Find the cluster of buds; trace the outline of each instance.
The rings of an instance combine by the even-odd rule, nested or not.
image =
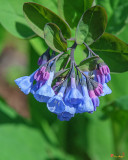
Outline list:
[[[39,59],[38,62],[39,68],[29,76],[25,76],[17,79],[15,81],[21,90],[22,91],[26,94],[32,93],[35,99],[40,102],[44,102],[47,103],[47,107],[49,111],[56,114],[59,120],[64,121],[69,121],[75,114],[84,112],[93,113],[99,105],[100,102],[99,99],[100,96],[104,96],[111,93],[111,89],[107,86],[107,83],[111,80],[109,67],[103,62],[103,61],[99,63],[97,60],[95,71],[84,72],[80,70],[80,69],[75,62],[74,57],[74,51],[76,47],[76,43],[74,43],[74,45],[69,49],[71,49],[71,53],[68,61],[67,60],[67,64],[70,63],[70,67],[68,72],[67,74],[63,76],[59,75],[58,77],[55,76],[56,72],[56,62],[58,59],[63,53],[61,53],[56,56],[54,54],[50,56],[50,52],[49,48]],[[92,53],[94,53],[93,50]],[[64,70],[64,68],[61,69]],[[88,55],[91,56],[93,55]]]

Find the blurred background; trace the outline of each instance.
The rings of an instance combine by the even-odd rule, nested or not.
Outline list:
[[[97,111],[92,114],[85,113],[83,114],[78,114],[68,122],[62,122],[58,120],[56,116],[48,111],[45,104],[37,102],[32,95],[27,96],[23,94],[14,82],[15,79],[30,74],[38,67],[37,62],[40,55],[48,48],[42,38],[36,37],[26,38],[26,22],[22,10],[23,3],[29,1],[23,0],[0,0],[0,160],[78,160],[110,160],[115,158],[110,154],[119,155],[125,154],[124,160],[128,159],[128,72],[117,74],[111,74],[112,79],[108,86],[112,89],[112,94],[100,98],[100,107],[97,108]],[[128,43],[128,0],[97,0],[93,3],[101,5],[106,9],[108,17],[108,23],[106,31],[115,35],[123,41]],[[68,22],[72,30],[72,36],[74,36],[77,24],[81,16],[85,9],[84,4],[84,0],[32,0],[45,6],[58,14]],[[17,21],[19,25],[16,25]]]

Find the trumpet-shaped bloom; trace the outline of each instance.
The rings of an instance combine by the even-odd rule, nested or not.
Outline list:
[[[34,95],[36,91],[44,85],[46,81],[39,81],[41,82],[36,82],[36,84],[35,84],[31,87],[31,91],[30,92]]]
[[[113,92],[111,90],[105,82],[103,85],[103,94],[102,92],[101,96],[104,96],[108,94],[111,94]]]
[[[73,117],[74,117],[76,110],[74,107],[65,106],[65,110],[60,114],[57,115],[59,116],[57,116],[60,121],[68,121]]]
[[[49,99],[55,95],[55,94],[52,88],[51,87],[52,79],[53,81],[54,72],[50,72],[50,77],[49,78],[44,85],[35,92],[34,96],[37,101],[42,102],[48,102]]]
[[[64,100],[66,104],[67,105],[73,107],[77,107],[79,104],[84,103],[83,96],[82,95],[76,87],[75,80],[76,79],[72,77],[71,80],[71,87],[70,87],[65,95]]]
[[[23,92],[25,93],[23,94],[29,94],[33,85],[34,77],[34,75],[36,71],[29,76],[27,76],[21,77],[15,80],[15,82],[21,90]]]
[[[91,98],[89,97],[87,87],[83,85],[82,87],[82,91],[84,100],[84,103],[79,105],[76,110],[76,113],[90,112],[93,112],[94,110],[94,108]]]
[[[47,109],[48,107],[49,111],[56,113],[56,114],[61,113],[64,111],[66,106],[63,100],[63,96],[65,91],[65,87],[63,86],[62,86],[58,94],[51,98],[49,100],[47,104]]]

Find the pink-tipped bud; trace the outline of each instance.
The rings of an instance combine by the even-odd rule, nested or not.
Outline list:
[[[103,66],[102,64],[99,68],[100,73],[103,75],[111,74],[110,73],[109,67],[105,64]]]
[[[50,73],[49,72],[45,72],[43,75],[43,80],[47,80],[46,81],[49,79],[50,75]]]
[[[43,74],[45,72],[46,68],[44,65],[43,68],[42,66],[40,70]]]
[[[98,85],[94,90],[94,91],[96,95],[96,96],[100,96],[103,92],[103,87],[99,82]]]
[[[105,82],[105,75],[103,74],[101,74],[100,70],[96,70],[95,75],[96,73],[96,81],[102,84],[106,83]]]
[[[89,93],[89,95],[92,101],[94,107],[94,111],[96,111],[96,107],[100,106],[99,105],[99,99],[96,95],[94,91],[95,90],[90,90]]]

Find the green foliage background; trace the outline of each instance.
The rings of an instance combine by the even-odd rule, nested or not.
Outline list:
[[[110,157],[111,154],[119,155],[123,152],[126,154],[124,159],[128,159],[128,85],[127,81],[128,77],[128,72],[111,75],[112,79],[109,85],[112,90],[112,94],[100,98],[101,102],[95,113],[91,114],[86,113],[77,115],[68,122],[60,122],[55,115],[48,111],[45,104],[37,102],[32,95],[28,96],[31,119],[27,120],[20,116],[6,104],[6,99],[0,98],[0,160],[59,160],[108,160],[115,159]],[[35,35],[29,28],[23,14],[22,8],[23,4],[27,0],[0,0],[0,53],[8,43],[4,38],[9,36],[9,32],[14,36],[24,39]],[[106,9],[108,17],[108,23],[106,31],[115,35],[128,44],[128,0],[96,0],[94,3],[102,6]],[[80,18],[87,6],[86,4],[92,1],[82,0],[31,0],[43,5],[62,17],[68,22],[71,27],[72,35],[75,35],[75,30]],[[40,37],[35,37],[28,40],[17,41],[19,47],[24,48],[23,43],[27,41],[27,49],[24,49],[24,52],[28,52],[29,61],[30,63],[28,73],[29,74],[37,68],[37,61],[39,56],[47,47],[46,43]],[[27,73],[16,73],[12,70],[12,74],[9,75],[11,85],[14,85],[13,80]],[[81,48],[77,48],[76,59],[78,53],[80,53]]]

